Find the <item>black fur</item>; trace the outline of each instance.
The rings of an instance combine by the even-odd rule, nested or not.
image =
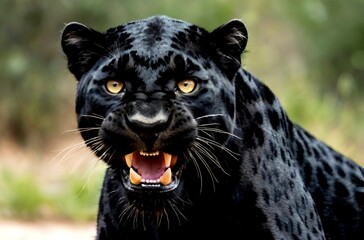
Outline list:
[[[233,20],[210,32],[192,24],[163,16],[155,16],[142,20],[128,23],[101,33],[78,23],[70,23],[63,30],[62,47],[68,59],[69,70],[73,73],[78,81],[76,108],[79,128],[86,144],[109,165],[102,189],[97,222],[97,239],[301,239],[362,239],[364,235],[364,172],[362,168],[291,122],[274,94],[261,82],[241,67],[240,57],[247,44],[247,30],[241,21]],[[164,170],[154,170],[162,165],[160,156],[165,153],[178,160],[169,167],[172,173],[171,183],[163,184],[157,181]],[[108,92],[106,83],[110,80],[117,80],[124,88],[116,94]],[[140,183],[128,176],[132,170],[152,181]],[[178,83],[195,84],[194,88],[185,94]],[[128,166],[125,154],[134,153],[132,167]],[[150,166],[149,171],[142,167],[147,161]]]

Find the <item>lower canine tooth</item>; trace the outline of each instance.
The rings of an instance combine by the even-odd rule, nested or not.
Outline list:
[[[142,178],[137,172],[136,173],[134,169],[130,168],[130,172],[129,176],[131,183],[134,183],[132,184],[137,185],[141,183]]]
[[[167,185],[171,183],[172,181],[172,173],[170,168],[168,168],[163,174],[160,178],[159,181],[160,179],[160,183],[164,184],[162,185]]]

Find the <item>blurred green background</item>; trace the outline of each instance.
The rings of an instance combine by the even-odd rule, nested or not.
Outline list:
[[[243,57],[243,65],[269,86],[279,98],[292,119],[332,146],[361,164],[364,151],[364,94],[364,23],[363,18],[364,0],[307,0],[303,1],[275,0],[271,1],[213,0],[200,1],[186,0],[181,1],[103,0],[84,1],[62,0],[55,1],[33,0],[1,0],[0,8],[0,103],[0,219],[53,219],[87,221],[95,219],[98,198],[105,165],[96,159],[83,145],[75,126],[74,101],[76,82],[66,68],[66,61],[60,46],[60,35],[65,22],[78,21],[101,31],[123,23],[157,14],[167,15],[188,21],[211,30],[233,18],[240,18],[245,22],[249,33],[247,52]]]

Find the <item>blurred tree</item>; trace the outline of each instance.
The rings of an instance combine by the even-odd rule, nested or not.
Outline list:
[[[312,81],[320,85],[322,91],[329,91],[343,98],[358,101],[361,96],[364,89],[364,23],[363,18],[364,0],[351,0],[347,1],[335,0],[322,0],[290,1],[286,0],[282,6],[286,8],[288,18],[294,22],[295,28],[300,37],[302,52],[306,60],[309,76]]]

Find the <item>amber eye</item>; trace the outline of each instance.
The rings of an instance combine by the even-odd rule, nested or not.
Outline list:
[[[192,92],[195,89],[196,85],[195,81],[190,79],[185,79],[187,80],[183,80],[179,82],[178,82],[177,86],[179,90],[183,93],[187,94]]]
[[[117,80],[109,80],[107,81],[105,86],[108,91],[112,94],[117,94],[121,92],[124,86],[125,85],[121,82]]]

